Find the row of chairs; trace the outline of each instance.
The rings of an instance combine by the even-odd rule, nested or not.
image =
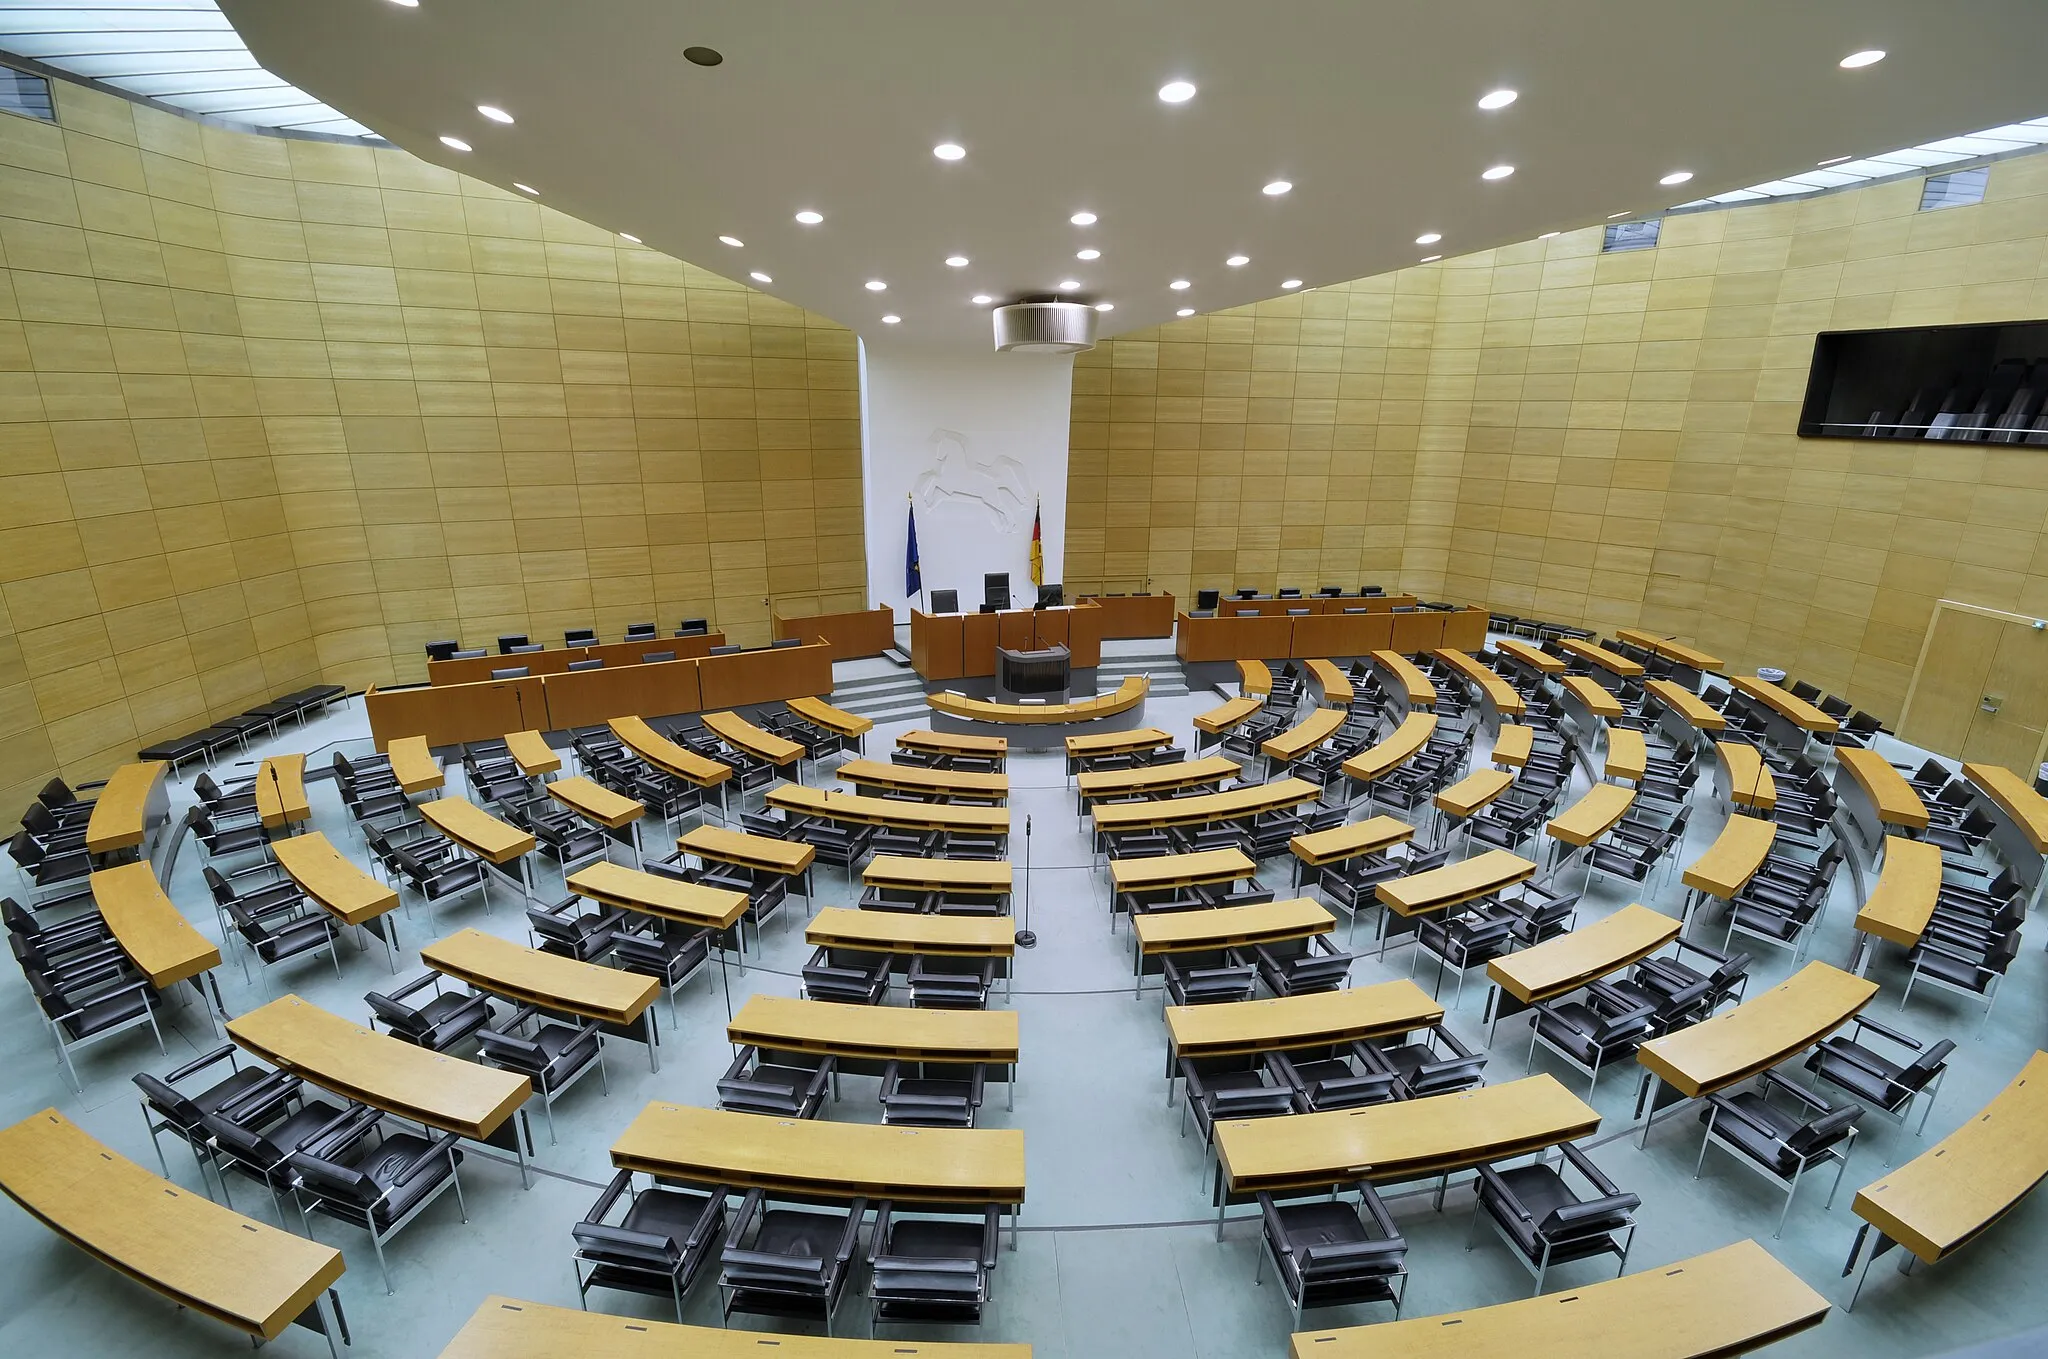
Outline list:
[[[84,1092],[71,1056],[74,1050],[147,1024],[165,1052],[157,1014],[163,998],[148,977],[135,968],[87,896],[72,903],[84,908],[63,919],[45,919],[10,898],[0,899],[0,918],[4,918],[11,949],[41,1011],[61,1064],[80,1095]]]
[[[94,803],[78,798],[77,791],[97,789],[100,783],[82,784],[76,791],[61,778],[52,778],[23,812],[17,833],[9,840],[8,852],[26,886],[34,889],[36,898],[52,895],[48,889],[56,889],[55,896],[75,895],[95,864],[84,843]]]
[[[445,639],[425,643],[425,653],[430,661],[481,657],[487,653],[481,649],[464,650],[459,640]],[[544,650],[544,645],[531,642],[526,634],[504,634],[497,638],[497,650],[500,655],[522,654]],[[599,644],[598,634],[591,627],[564,630],[564,648],[581,648]],[[622,638],[624,642],[651,642],[659,639],[659,630],[656,624],[647,622],[629,624]],[[682,619],[673,637],[704,636],[709,630],[706,618]]]
[[[338,684],[318,684],[302,688],[171,740],[158,741],[138,751],[138,760],[167,762],[175,771],[192,760],[210,763],[216,753],[232,745],[245,747],[249,738],[258,732],[274,733],[287,717],[303,722],[336,701],[346,698],[346,689]]]

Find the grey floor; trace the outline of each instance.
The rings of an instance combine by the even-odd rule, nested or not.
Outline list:
[[[1013,858],[1028,861],[1029,912],[1040,945],[1019,958],[1015,997],[1024,1054],[1014,1113],[993,1101],[982,1122],[1026,1129],[1029,1196],[1020,1248],[1003,1253],[985,1326],[902,1338],[1027,1341],[1042,1359],[1285,1355],[1290,1316],[1280,1289],[1253,1284],[1257,1226],[1239,1217],[1216,1242],[1199,1136],[1181,1137],[1163,1085],[1165,1038],[1157,990],[1132,996],[1128,932],[1110,933],[1105,875],[1091,860],[1057,754],[1012,756]],[[608,1145],[649,1098],[709,1104],[730,1051],[722,1036],[727,1001],[714,976],[683,994],[680,1031],[667,1033],[659,1075],[636,1043],[609,1046],[609,1094],[587,1080],[558,1104],[559,1144],[538,1121],[540,1176],[523,1192],[514,1167],[473,1156],[463,1165],[469,1220],[445,1196],[389,1248],[397,1293],[386,1296],[365,1237],[331,1222],[315,1229],[348,1256],[341,1292],[360,1356],[434,1356],[488,1292],[575,1306],[569,1231],[609,1176]],[[1782,1200],[1772,1186],[1715,1152],[1693,1179],[1701,1129],[1689,1116],[1659,1123],[1642,1151],[1628,1132],[1633,1070],[1607,1075],[1593,1099],[1605,1122],[1587,1145],[1600,1167],[1644,1201],[1630,1269],[1645,1269],[1754,1235],[1825,1296],[1846,1298],[1840,1273],[1858,1222],[1847,1209],[1854,1190],[1923,1144],[1880,1121],[1865,1134],[1831,1212],[1824,1184],[1803,1189],[1780,1241],[1769,1239]],[[1772,1351],[1793,1355],[1920,1356],[2009,1335],[2048,1322],[2041,1279],[2048,1201],[2036,1196],[1948,1265],[1903,1277],[1881,1262],[1856,1308]],[[0,1206],[0,1353],[203,1355],[239,1352],[247,1342],[97,1267],[12,1206]],[[0,1123],[54,1105],[120,1152],[155,1166],[128,1075],[169,1069],[216,1044],[196,1006],[173,1008],[168,1057],[133,1033],[79,1054],[83,1097],[66,1082],[20,975],[0,975]],[[2005,1083],[2037,1045],[2048,1004],[2038,927],[2013,968],[1988,1030],[1979,1034],[1980,1007],[1937,992],[1918,993],[1902,1014],[1896,954],[1879,958],[1874,1013],[1920,1036],[1954,1036],[1960,1045],[1927,1132],[1929,1142],[1955,1128]],[[1465,1252],[1472,1194],[1454,1185],[1440,1215],[1423,1189],[1390,1199],[1410,1244],[1407,1316],[1421,1316],[1526,1297],[1531,1279],[1490,1234]],[[231,1014],[290,990],[353,1018],[366,1015],[361,994],[394,981],[379,944],[345,949],[340,981],[323,957],[295,962],[246,983],[234,958],[217,972]],[[525,941],[524,916],[502,888],[488,913],[473,896],[429,922],[423,909],[404,917],[400,977],[418,975],[420,943],[472,924]],[[751,992],[797,995],[803,909],[770,924],[761,961],[731,981],[735,1005]],[[363,710],[357,703],[248,752],[367,750]],[[1854,881],[1844,873],[1813,955],[1842,964],[1851,950]],[[1583,924],[1637,898],[1676,911],[1682,890],[1674,877],[1646,893],[1598,883],[1579,914]],[[172,894],[202,932],[216,933],[193,843],[178,862]],[[1218,700],[1200,693],[1150,702],[1146,718],[1191,743],[1191,717]],[[1507,1022],[1492,1047],[1491,1077],[1518,1077],[1528,1048],[1526,1022]],[[879,1122],[873,1080],[849,1078],[829,1118]],[[316,826],[364,858],[330,785],[314,789]],[[1474,978],[1448,1020],[1463,1039],[1480,1043],[1485,986]],[[1703,779],[1683,863],[1705,848],[1722,820]],[[1407,974],[1410,949],[1356,965],[1354,985]],[[603,1309],[663,1319],[666,1306],[627,1295],[596,1294]],[[1384,1307],[1311,1313],[1313,1327],[1384,1320]],[[690,1321],[718,1325],[716,1290],[705,1279],[690,1300]],[[1612,1271],[1595,1263],[1555,1271],[1553,1290],[1599,1281]],[[1761,948],[1754,988],[1793,970],[1786,952]],[[323,1354],[320,1337],[293,1329],[277,1345],[286,1354]],[[849,900],[846,881],[831,869],[819,872],[820,905]],[[174,1179],[198,1185],[191,1157],[167,1147]],[[869,735],[870,753],[889,750],[900,723]],[[861,1334],[866,1310],[851,1300],[843,1328]],[[1546,1067],[1580,1092],[1585,1078],[1554,1062]],[[253,1189],[239,1189],[238,1206],[267,1216]],[[1274,860],[1266,872],[1280,886],[1287,866]],[[1694,927],[1718,944],[1720,923]]]

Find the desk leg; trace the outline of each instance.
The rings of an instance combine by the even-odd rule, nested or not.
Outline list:
[[[315,1301],[320,1328],[329,1344],[331,1359],[340,1359],[336,1338],[342,1328],[332,1289],[322,1289]]]
[[[1005,1085],[1007,1095],[1006,1108],[1010,1111],[1014,1111],[1015,1105],[1016,1063],[1007,1064]]]
[[[648,1050],[651,1071],[658,1073],[661,1068],[659,1049],[659,1037],[654,1008],[651,1004],[643,1013],[640,1021],[643,1038]]]

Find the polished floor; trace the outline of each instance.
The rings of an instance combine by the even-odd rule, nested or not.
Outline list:
[[[1224,1359],[1285,1354],[1290,1312],[1278,1287],[1253,1283],[1258,1227],[1239,1215],[1216,1241],[1200,1136],[1179,1136],[1180,1109],[1167,1107],[1159,992],[1133,997],[1129,932],[1110,931],[1106,874],[1092,862],[1058,754],[1012,756],[1013,856],[1025,874],[1037,949],[1020,955],[1013,1004],[1021,1016],[1023,1059],[1014,1113],[991,1100],[982,1123],[1026,1129],[1029,1196],[1019,1248],[1002,1253],[989,1318],[978,1331],[889,1332],[901,1338],[1026,1341],[1041,1359]],[[730,1050],[722,1036],[728,998],[716,972],[682,994],[680,1030],[666,1033],[658,1075],[637,1043],[608,1047],[608,1093],[586,1080],[557,1104],[558,1144],[536,1113],[539,1176],[522,1192],[515,1167],[472,1154],[462,1167],[469,1221],[446,1196],[388,1246],[397,1292],[385,1295],[366,1237],[333,1223],[315,1223],[316,1234],[344,1248],[349,1268],[340,1285],[358,1356],[433,1356],[489,1292],[575,1306],[570,1230],[610,1175],[607,1146],[651,1097],[710,1105]],[[1715,1152],[1693,1178],[1701,1130],[1689,1116],[1658,1123],[1644,1151],[1628,1131],[1634,1072],[1604,1076],[1592,1101],[1605,1118],[1590,1154],[1617,1183],[1643,1198],[1631,1272],[1755,1236],[1825,1296],[1847,1298],[1840,1273],[1855,1232],[1851,1195],[1922,1144],[1885,1121],[1868,1128],[1830,1212],[1824,1183],[1803,1187],[1780,1240],[1769,1238],[1783,1200],[1774,1187]],[[1919,1356],[2010,1335],[2048,1322],[2041,1272],[2048,1232],[2048,1201],[2036,1196],[1948,1265],[1899,1276],[1890,1257],[1873,1269],[1857,1308],[1781,1345],[1773,1355]],[[0,1353],[210,1355],[240,1352],[247,1342],[95,1266],[12,1205],[0,1205]],[[170,1069],[218,1043],[196,1005],[171,1009],[168,1057],[136,1033],[78,1053],[83,1096],[64,1080],[26,987],[11,967],[0,982],[0,1123],[54,1105],[121,1152],[154,1166],[129,1074]],[[2034,925],[1987,1028],[1979,1006],[1929,990],[1900,1012],[1896,954],[1879,957],[1874,1014],[1921,1037],[1953,1036],[1960,1044],[1926,1134],[1929,1142],[1960,1124],[2009,1079],[2039,1042],[2048,1012],[2040,927]],[[1440,1214],[1423,1188],[1389,1196],[1410,1247],[1406,1316],[1421,1316],[1525,1297],[1532,1280],[1489,1232],[1467,1253],[1472,1194],[1454,1185]],[[341,979],[322,956],[244,977],[235,957],[217,972],[231,1013],[289,991],[359,1019],[363,993],[394,981],[378,943],[344,947]],[[464,925],[526,940],[517,895],[499,887],[488,910],[472,895],[430,922],[423,907],[402,918],[400,977],[418,976],[417,946]],[[759,961],[729,978],[733,1005],[754,991],[795,996],[804,946],[800,905],[769,926]],[[357,702],[249,752],[367,750],[363,711]],[[1844,872],[1812,955],[1839,964],[1849,956],[1856,881]],[[1683,890],[1673,874],[1646,894],[1606,881],[1591,888],[1581,924],[1636,898],[1677,910]],[[216,933],[193,842],[178,860],[172,893],[202,932]],[[1218,700],[1200,693],[1149,702],[1146,718],[1191,743],[1191,717]],[[1507,1021],[1494,1041],[1489,1076],[1520,1076],[1529,1047],[1525,1022]],[[874,1080],[848,1077],[830,1119],[879,1122]],[[1485,985],[1471,981],[1448,1021],[1464,1040],[1481,1043]],[[313,790],[317,826],[361,858],[333,788]],[[1710,841],[1722,820],[1703,778],[1684,861]],[[1406,974],[1412,948],[1356,964],[1354,985]],[[624,1294],[593,1295],[603,1309],[663,1319],[665,1305]],[[1385,1320],[1384,1306],[1310,1313],[1310,1327]],[[705,1278],[689,1300],[689,1320],[718,1325],[717,1289]],[[1753,990],[1792,971],[1788,954],[1760,946]],[[1596,1263],[1554,1271],[1553,1292],[1610,1276]],[[322,1338],[295,1328],[276,1344],[285,1355],[324,1354]],[[865,1301],[851,1297],[839,1316],[841,1333],[866,1334]],[[820,905],[852,895],[834,869],[817,874]],[[1581,1092],[1585,1078],[1538,1051],[1535,1062]],[[167,1145],[173,1178],[198,1184],[191,1157]],[[869,752],[885,752],[904,723],[870,734]],[[238,1207],[268,1216],[254,1188],[237,1187]],[[1696,936],[1718,944],[1722,924],[1710,920]],[[1283,886],[1288,865],[1275,859],[1265,872]]]

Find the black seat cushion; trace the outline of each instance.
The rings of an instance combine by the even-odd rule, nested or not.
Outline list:
[[[402,1217],[446,1179],[451,1170],[446,1159],[439,1159],[423,1168],[402,1186],[393,1187],[400,1173],[433,1144],[430,1140],[411,1133],[397,1133],[386,1137],[375,1151],[366,1156],[354,1167],[381,1193],[390,1189],[390,1196],[372,1214],[379,1230]],[[461,1159],[461,1152],[451,1147],[447,1153],[458,1163]]]

